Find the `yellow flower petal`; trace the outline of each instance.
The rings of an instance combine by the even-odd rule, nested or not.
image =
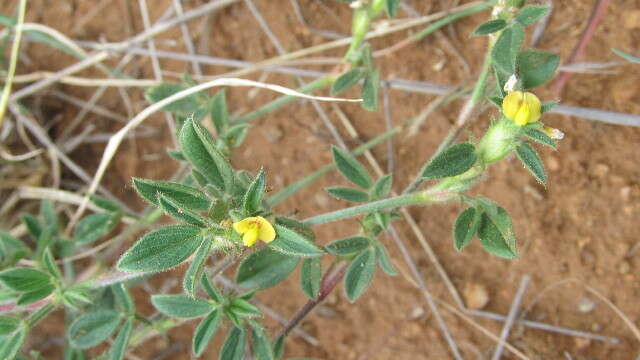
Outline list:
[[[535,94],[527,92],[526,93],[519,91],[512,91],[504,98],[502,107],[503,113],[506,117],[518,125],[521,126],[538,121],[541,116],[541,102]]]
[[[243,244],[248,247],[253,246],[256,242],[259,236],[259,230],[258,228],[254,228],[244,233],[243,238]]]
[[[242,220],[238,222],[235,222],[233,225],[234,230],[239,233],[242,234],[248,231],[251,227],[252,223],[254,223],[254,218],[250,217]]]
[[[255,218],[259,221],[260,225],[259,230],[259,239],[263,242],[268,243],[274,240],[276,236],[276,233],[274,228],[267,220],[262,217],[259,216]]]

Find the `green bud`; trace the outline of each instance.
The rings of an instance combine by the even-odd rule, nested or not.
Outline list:
[[[519,138],[521,129],[511,121],[503,117],[501,120],[491,125],[477,147],[481,161],[485,164],[489,164],[500,160],[507,156],[510,152],[514,150],[517,144],[517,139]]]

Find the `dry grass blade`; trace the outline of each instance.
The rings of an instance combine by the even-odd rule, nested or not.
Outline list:
[[[9,66],[6,83],[0,96],[0,128],[1,130],[9,100],[12,88],[13,77],[14,77],[17,65],[21,40],[23,30],[23,25],[26,12],[27,0],[21,0],[19,5],[17,22],[15,28],[16,34],[12,46]]]

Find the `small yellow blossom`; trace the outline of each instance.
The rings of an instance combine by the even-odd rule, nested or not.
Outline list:
[[[249,247],[254,245],[259,240],[268,243],[274,240],[276,236],[275,228],[264,218],[260,216],[256,217],[249,217],[234,223],[233,227],[235,231],[242,235],[244,245]]]
[[[538,121],[541,116],[541,103],[537,96],[530,92],[512,91],[503,99],[502,109],[505,116],[516,124],[521,126]]]

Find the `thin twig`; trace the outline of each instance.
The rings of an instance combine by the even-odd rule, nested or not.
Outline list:
[[[524,275],[520,283],[520,285],[516,294],[500,335],[500,340],[506,341],[517,316],[523,296],[527,288],[530,279],[529,275]],[[494,360],[498,360],[501,358],[504,347],[502,342],[497,345],[495,350],[491,359]]]
[[[20,0],[18,7],[18,18],[15,27],[15,35],[11,50],[7,79],[0,98],[0,130],[2,127],[11,92],[13,80],[17,66],[18,58],[23,29],[23,25],[25,17],[27,4],[27,0]]]

